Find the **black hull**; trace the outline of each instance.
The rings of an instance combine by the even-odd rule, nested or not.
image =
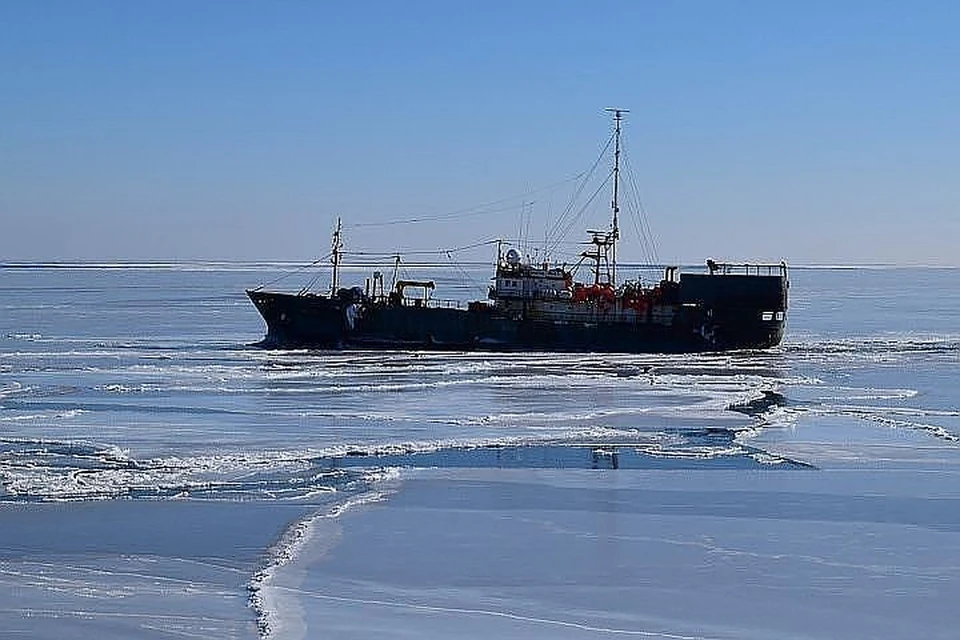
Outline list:
[[[787,291],[777,289],[766,296],[731,296],[711,301],[707,309],[702,296],[694,303],[677,300],[673,306],[675,313],[669,325],[650,322],[596,322],[519,319],[507,316],[490,307],[477,306],[468,310],[408,305],[369,304],[364,306],[358,317],[350,322],[349,300],[309,294],[304,295],[259,291],[247,291],[266,323],[268,332],[260,345],[269,348],[364,349],[414,349],[480,351],[550,351],[648,353],[678,353],[770,348],[780,343],[784,330],[783,312],[766,319],[763,311],[785,309]]]

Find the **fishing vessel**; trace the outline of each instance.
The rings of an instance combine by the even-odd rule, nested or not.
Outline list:
[[[611,223],[606,229],[588,231],[587,249],[581,252],[575,266],[525,259],[518,250],[498,241],[493,280],[486,299],[460,304],[434,298],[435,281],[394,278],[387,288],[382,271],[377,271],[361,286],[340,287],[340,270],[343,256],[342,225],[339,219],[333,235],[331,289],[326,293],[303,290],[293,293],[266,290],[263,286],[245,291],[266,323],[266,334],[260,345],[268,348],[493,350],[498,351],[659,352],[671,353],[770,348],[781,342],[787,313],[789,281],[787,263],[765,264],[706,261],[705,268],[689,270],[667,265],[659,282],[647,285],[637,280],[618,281],[617,250],[620,234],[621,125],[625,109],[610,109],[614,120]],[[579,282],[575,276],[585,264],[592,278]]]

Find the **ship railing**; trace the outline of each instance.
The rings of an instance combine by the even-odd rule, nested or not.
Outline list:
[[[711,260],[706,264],[711,275],[743,275],[766,276],[779,276],[785,278],[787,277],[787,266],[785,262],[775,263],[719,263]]]
[[[441,308],[444,309],[459,309],[466,308],[464,304],[458,300],[440,299],[428,298],[430,299],[414,298],[402,298],[401,301],[402,306],[411,307]]]
[[[459,300],[443,299],[428,299],[428,305],[434,308],[454,309],[458,309],[462,308],[462,304]]]

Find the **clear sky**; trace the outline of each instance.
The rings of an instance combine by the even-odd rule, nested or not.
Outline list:
[[[960,2],[808,1],[415,1],[364,2],[6,1],[0,7],[0,261],[87,259],[313,259],[327,252],[333,220],[344,216],[348,245],[387,250],[458,246],[498,236],[542,237],[549,220],[563,210],[570,185],[541,190],[589,168],[611,131],[606,106],[629,108],[624,139],[633,174],[663,261],[700,262],[704,257],[787,260],[793,263],[960,264]],[[490,202],[489,211],[421,224],[368,226],[381,221],[440,216]],[[631,225],[625,224],[621,257],[640,259]],[[597,200],[600,227],[610,197]]]

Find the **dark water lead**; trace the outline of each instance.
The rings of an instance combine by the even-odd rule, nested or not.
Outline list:
[[[678,441],[669,443],[631,442],[623,440],[598,442],[552,442],[546,443],[450,447],[427,451],[393,451],[380,453],[357,450],[342,456],[325,460],[335,468],[363,468],[386,467],[421,468],[574,469],[747,469],[766,468],[789,469],[812,469],[812,465],[768,453],[735,441],[737,431],[725,429],[703,429],[677,432]]]

